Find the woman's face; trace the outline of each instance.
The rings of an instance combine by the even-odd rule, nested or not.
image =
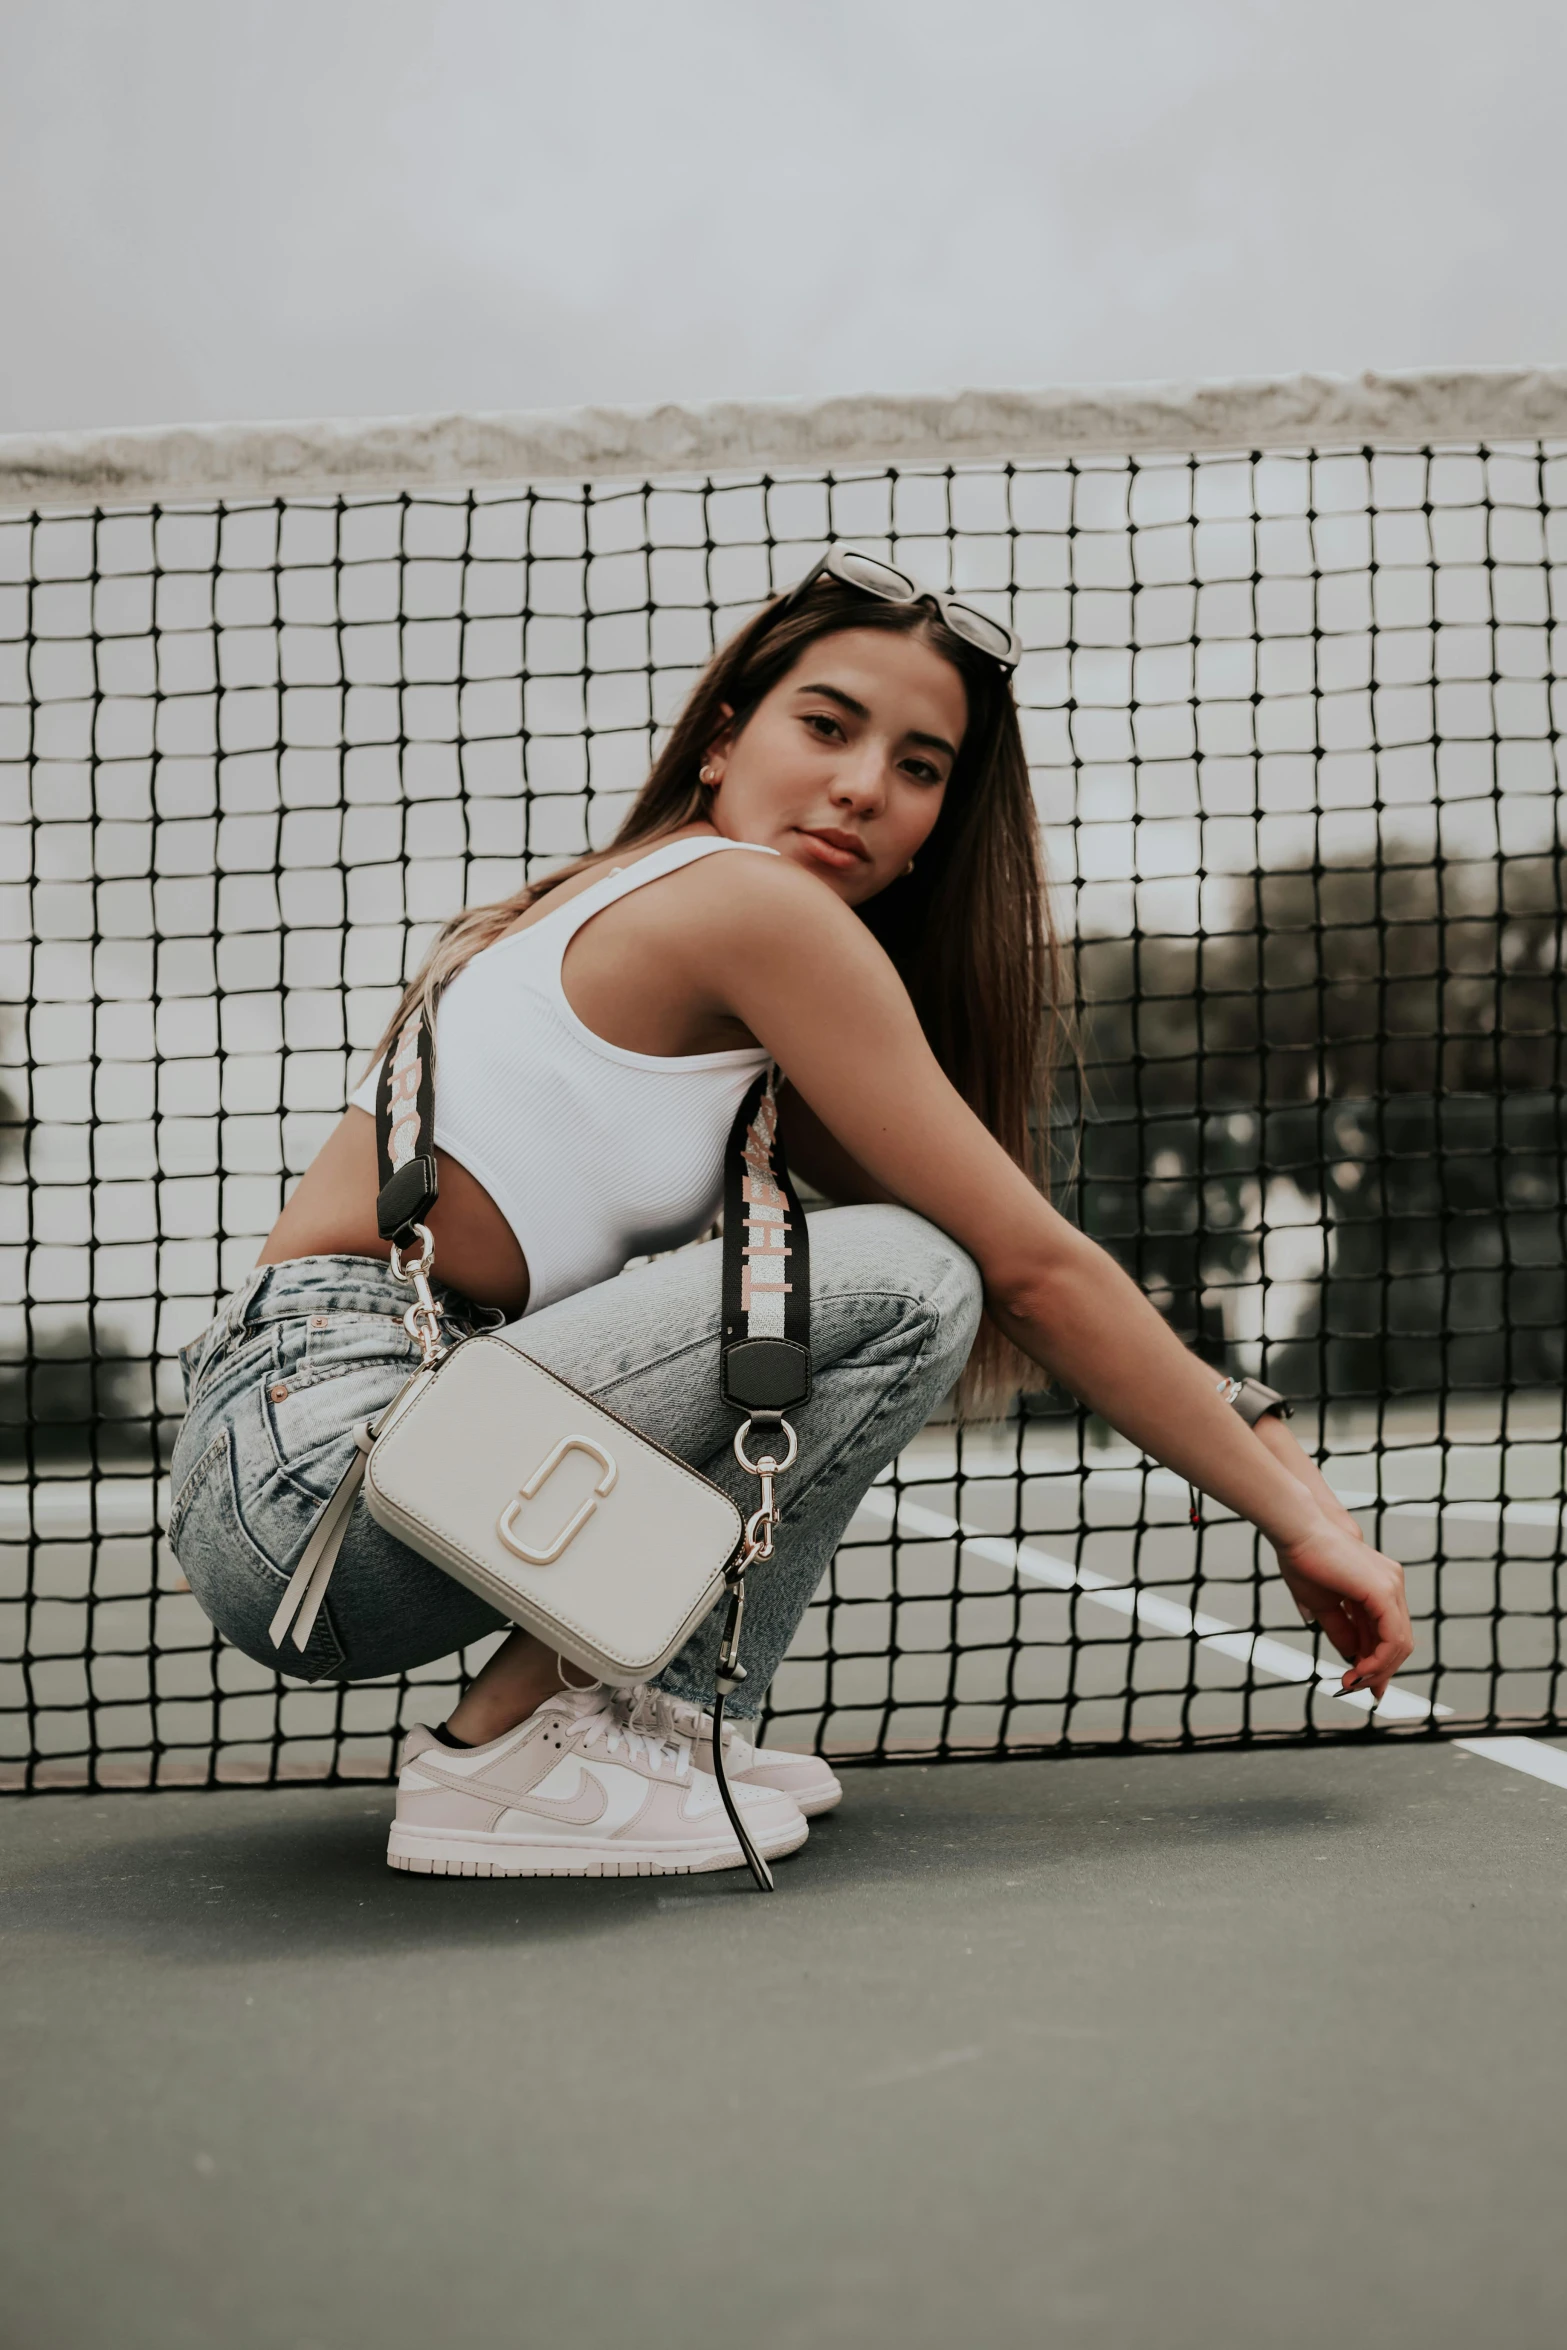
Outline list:
[[[872,629],[849,629],[817,640],[755,709],[739,735],[720,736],[706,763],[718,782],[712,796],[711,821],[725,836],[773,848],[822,879],[851,906],[869,900],[898,876],[928,837],[937,820],[968,719],[967,695],[960,674],[921,637]]]

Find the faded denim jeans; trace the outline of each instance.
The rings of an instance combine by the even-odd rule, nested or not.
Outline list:
[[[189,1405],[172,1461],[171,1543],[198,1602],[223,1635],[253,1659],[309,1679],[362,1680],[409,1670],[479,1640],[505,1623],[493,1608],[378,1526],[358,1499],[324,1604],[305,1652],[275,1650],[267,1628],[317,1519],[353,1459],[355,1424],[385,1408],[419,1358],[400,1318],[411,1293],[376,1260],[325,1254],[256,1270],[182,1356]],[[774,1559],[749,1574],[741,1656],[748,1673],[733,1710],[756,1712],[867,1486],[922,1425],[963,1368],[981,1311],[980,1279],[970,1257],[930,1223],[897,1206],[850,1206],[811,1214],[813,1395],[795,1414],[800,1456],[778,1491],[783,1514]],[[749,1514],[758,1494],[731,1449],[739,1416],[719,1399],[720,1247],[713,1241],[621,1273],[510,1326],[525,1351],[700,1470]],[[659,1678],[673,1694],[711,1705],[722,1602]],[[498,1320],[451,1292],[438,1292],[451,1341]]]

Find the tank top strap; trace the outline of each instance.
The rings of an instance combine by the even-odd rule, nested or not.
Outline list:
[[[537,927],[541,932],[548,923],[550,933],[549,964],[557,974],[571,939],[588,919],[642,885],[718,851],[735,849],[776,856],[779,852],[757,844],[721,838],[671,841],[624,868],[615,868],[559,908],[559,921],[542,920]]]

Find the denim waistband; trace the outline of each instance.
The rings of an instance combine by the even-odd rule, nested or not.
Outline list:
[[[232,1327],[287,1319],[315,1310],[394,1312],[400,1315],[413,1297],[411,1285],[395,1276],[386,1261],[344,1254],[322,1254],[257,1267],[221,1309]],[[431,1288],[444,1313],[473,1327],[497,1326],[508,1318],[500,1309],[482,1307],[437,1279]]]
[[[324,1311],[377,1313],[400,1318],[412,1300],[411,1286],[397,1278],[385,1261],[344,1254],[322,1254],[256,1267],[230,1296],[220,1303],[211,1325],[180,1352],[189,1380],[198,1379],[207,1361],[226,1343],[250,1328]],[[479,1306],[460,1292],[436,1280],[431,1288],[451,1336],[460,1337],[477,1330],[499,1327],[509,1319],[502,1309]]]

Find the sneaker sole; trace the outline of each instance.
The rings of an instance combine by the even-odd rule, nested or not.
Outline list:
[[[803,1815],[808,1818],[819,1816],[837,1807],[843,1800],[843,1784],[835,1782],[833,1792],[805,1797],[788,1788],[773,1790],[789,1794]],[[764,1778],[757,1778],[750,1772],[732,1772],[732,1784],[772,1788],[772,1782]],[[711,1770],[711,1748],[709,1744],[696,1751],[699,1767]]]
[[[388,1866],[413,1873],[466,1877],[555,1876],[603,1877],[703,1873],[745,1866],[744,1858],[731,1836],[720,1842],[614,1847],[601,1844],[573,1846],[553,1838],[547,1843],[480,1834],[464,1835],[394,1822],[389,1835]],[[769,1861],[792,1853],[806,1841],[809,1825],[802,1815],[798,1831],[759,1841],[758,1848]]]
[[[834,1792],[808,1796],[804,1796],[787,1789],[777,1791],[788,1793],[802,1814],[808,1818],[819,1816],[836,1808],[844,1798],[841,1784]],[[737,1776],[735,1784],[763,1786],[768,1782]]]

